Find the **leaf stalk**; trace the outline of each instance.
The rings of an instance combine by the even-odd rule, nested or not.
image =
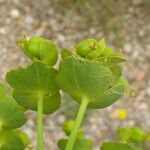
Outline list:
[[[0,121],[0,132],[1,130],[3,125]]]

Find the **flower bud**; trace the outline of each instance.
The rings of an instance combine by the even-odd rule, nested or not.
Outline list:
[[[19,41],[19,46],[24,53],[32,60],[40,60],[46,63],[51,66],[55,64],[58,58],[58,53],[56,45],[51,41],[40,37],[33,37],[30,39],[29,39],[26,37],[23,38],[23,39]]]

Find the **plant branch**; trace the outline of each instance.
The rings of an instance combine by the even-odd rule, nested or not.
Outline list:
[[[85,97],[83,97],[82,100],[78,113],[76,119],[73,129],[70,136],[67,144],[65,150],[73,150],[73,147],[75,143],[76,138],[78,134],[79,129],[81,125],[83,119],[87,108],[87,106],[89,102],[89,100]]]
[[[0,123],[0,132],[2,128],[2,126],[3,126],[1,122]]]
[[[43,133],[43,95],[44,97],[43,93],[39,93],[38,96],[38,103],[37,118],[37,144],[38,148],[36,149],[40,150],[43,150],[44,148]]]

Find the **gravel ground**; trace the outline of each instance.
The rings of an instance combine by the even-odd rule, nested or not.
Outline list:
[[[100,141],[116,138],[114,132],[118,126],[130,126],[137,125],[143,128],[145,131],[150,132],[150,60],[150,9],[145,7],[140,4],[140,1],[134,0],[133,4],[128,9],[127,13],[123,15],[125,22],[124,20],[123,26],[120,32],[124,38],[124,44],[117,48],[123,52],[129,61],[127,62],[124,73],[135,91],[135,96],[131,97],[124,97],[119,101],[110,107],[103,110],[98,110],[92,111],[92,114],[88,118],[84,127],[87,137],[92,138],[96,145],[95,150],[98,150],[98,148]],[[29,61],[19,50],[17,46],[16,41],[23,37],[26,34],[31,36],[36,35],[54,40],[62,48],[71,48],[75,42],[88,37],[93,37],[99,39],[104,37],[108,39],[108,43],[111,47],[115,47],[112,42],[115,38],[115,34],[112,32],[106,35],[103,31],[100,24],[91,26],[87,28],[80,30],[80,24],[82,21],[82,17],[76,15],[65,17],[57,12],[57,10],[53,9],[49,0],[39,1],[41,0],[0,0],[0,67],[1,81],[5,83],[5,74],[9,69],[13,67],[26,65]],[[45,116],[45,150],[57,150],[56,143],[57,139],[64,137],[64,135],[60,127],[62,123],[66,118],[61,111],[66,108],[62,108],[57,112],[50,116]],[[27,123],[23,128],[30,136],[32,140],[33,149],[35,149],[35,112],[27,112],[29,119]],[[128,116],[126,120],[122,120],[118,118],[117,111],[121,108],[126,109]]]

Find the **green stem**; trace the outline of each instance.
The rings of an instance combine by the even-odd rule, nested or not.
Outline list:
[[[78,113],[76,119],[73,129],[70,136],[67,144],[65,150],[73,150],[73,147],[75,143],[76,138],[78,134],[79,129],[81,125],[84,115],[86,111],[87,106],[89,102],[89,100],[85,97],[83,97],[82,100]]]
[[[3,125],[0,121],[0,132],[1,130]]]
[[[37,144],[38,148],[36,149],[40,150],[44,150],[44,146],[43,135],[43,93],[39,93],[38,96],[38,103],[37,118]]]

